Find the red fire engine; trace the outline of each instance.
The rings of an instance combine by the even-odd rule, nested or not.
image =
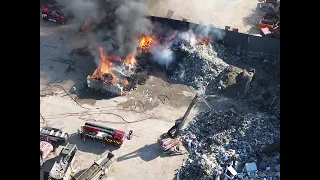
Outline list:
[[[83,140],[86,141],[86,138],[90,138],[99,140],[103,141],[103,147],[105,147],[107,143],[113,144],[113,145],[117,146],[121,146],[123,143],[125,139],[125,132],[120,130],[115,129],[91,123],[86,122],[84,126],[81,126],[81,129],[78,130],[78,133]]]

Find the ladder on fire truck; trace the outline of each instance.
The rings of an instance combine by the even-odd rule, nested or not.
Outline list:
[[[59,144],[61,143],[65,143],[69,138],[69,134],[61,131],[61,130],[55,128],[47,127],[40,127],[40,140],[51,142],[55,142]]]
[[[40,133],[47,135],[58,137],[64,138],[66,134],[66,133],[59,130],[58,129],[50,128],[49,129],[40,127]]]

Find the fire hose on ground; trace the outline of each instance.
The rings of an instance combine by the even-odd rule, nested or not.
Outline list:
[[[85,107],[80,104],[60,85],[46,85],[42,90],[41,88],[40,92],[48,88],[51,90],[51,88],[56,87],[57,87],[63,90],[65,94],[71,98],[78,106],[84,109],[91,110],[95,109],[96,110],[100,110],[104,108],[110,108],[110,106],[108,107],[103,107],[89,108]],[[135,121],[128,121],[118,114],[109,112],[105,112],[101,114],[107,114],[116,116],[126,123],[135,123],[143,121],[150,119],[156,119],[151,117],[155,116],[153,112],[152,115],[151,115],[144,117]],[[158,97],[161,102],[165,105],[166,105],[171,102],[170,101],[169,97],[165,95],[159,95]],[[142,108],[144,109],[144,105],[143,102],[139,101],[138,101],[134,103],[134,111],[138,113],[140,113],[141,112],[137,111],[138,107],[138,104],[142,104]],[[44,124],[46,124],[46,121],[40,111],[40,116],[43,121]],[[120,109],[118,109],[116,110],[128,111],[128,110]],[[70,116],[76,113],[69,113]],[[40,97],[40,103],[42,100],[41,95]],[[133,110],[129,110],[130,111],[132,111]],[[115,107],[117,107],[116,105]]]

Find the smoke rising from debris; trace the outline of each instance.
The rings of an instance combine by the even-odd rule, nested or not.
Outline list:
[[[97,47],[102,46],[106,54],[113,54],[125,57],[130,53],[134,53],[139,44],[139,38],[143,35],[150,35],[152,30],[152,22],[146,18],[148,11],[146,6],[140,2],[132,0],[58,0],[60,4],[72,10],[75,17],[75,21],[79,21],[79,26],[87,20],[98,26],[93,27],[94,29],[91,35],[91,43],[93,54],[98,55]],[[102,26],[99,26],[100,22]]]
[[[98,9],[98,5],[96,2],[87,0],[57,0],[57,4],[58,3],[66,8],[66,9],[71,10],[74,15],[77,22],[81,23],[85,21],[88,17],[98,19],[99,15],[98,16],[98,11],[95,11]]]
[[[157,46],[152,46],[149,51],[152,53],[154,60],[156,60],[159,65],[163,66],[168,67],[170,64],[174,59],[174,54],[170,46],[172,45],[155,45]]]
[[[225,31],[221,29],[212,28],[209,26],[200,26],[190,25],[189,29],[193,29],[193,31],[197,34],[202,34],[200,35],[205,36],[214,37],[215,40],[221,40],[223,39],[225,35]]]

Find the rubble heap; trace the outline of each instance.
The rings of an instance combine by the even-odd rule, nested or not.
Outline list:
[[[219,75],[223,70],[230,66],[221,59],[217,57],[217,53],[212,49],[211,44],[207,45],[198,44],[190,43],[182,43],[178,48],[181,54],[180,57],[181,57],[178,69],[173,73],[172,79],[181,81],[190,86],[196,89],[200,89],[204,88],[211,82],[216,80]]]
[[[272,153],[267,155],[260,152],[266,145],[280,141],[280,122],[278,118],[261,113],[255,113],[242,115],[232,110],[223,112],[202,112],[197,115],[187,128],[183,130],[183,134],[182,138],[184,143],[188,146],[189,157],[179,174],[180,179],[188,180],[192,179],[207,180],[214,179],[218,176],[225,176],[234,177],[237,179],[265,178],[270,179],[280,179],[280,153]],[[234,173],[227,173],[225,172],[232,167]]]
[[[227,48],[223,45],[218,43],[206,44],[196,43],[196,41],[189,37],[188,41],[183,41],[178,44],[173,46],[178,62],[173,71],[172,79],[177,80],[197,90],[200,89],[206,89],[207,94],[214,94],[219,93],[227,97],[232,98],[242,99],[259,108],[273,113],[280,117],[280,64],[280,56],[270,55],[253,54],[241,51],[240,48]]]

